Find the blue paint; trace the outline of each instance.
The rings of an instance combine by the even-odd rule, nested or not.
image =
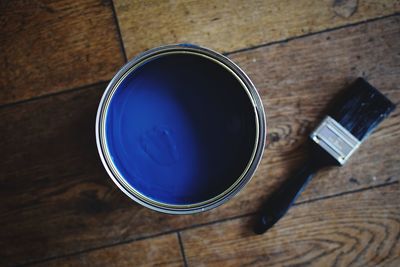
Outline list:
[[[254,147],[256,131],[254,110],[250,100],[236,78],[223,67],[210,60],[200,56],[187,54],[164,55],[147,63],[128,75],[116,91],[111,101],[106,118],[106,140],[113,162],[126,181],[137,190],[151,199],[169,204],[192,204],[207,200],[223,192],[238,179],[247,165]]]

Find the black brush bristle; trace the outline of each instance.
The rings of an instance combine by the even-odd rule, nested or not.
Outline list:
[[[395,109],[395,105],[387,98],[375,88],[362,78],[358,78],[348,89],[339,102],[335,104],[335,109],[331,111],[329,115],[354,135],[357,139],[361,141],[367,137],[377,125]]]

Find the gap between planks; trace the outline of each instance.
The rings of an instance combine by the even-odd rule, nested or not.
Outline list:
[[[400,13],[396,12],[395,13],[388,15],[372,18],[361,21],[356,22],[343,25],[331,28],[328,28],[320,31],[312,32],[305,34],[297,36],[290,37],[288,38],[257,45],[232,51],[223,53],[226,57],[227,56],[256,49],[273,45],[278,44],[290,42],[290,41],[300,39],[311,36],[313,36],[342,29],[360,25],[392,17],[396,17],[396,16],[400,15]]]
[[[111,6],[114,22],[116,26],[117,36],[118,34],[118,40],[120,44],[120,49],[123,55],[123,57],[126,64],[128,62],[128,60],[122,36],[118,19],[115,8],[114,2],[115,1],[111,0]]]
[[[185,253],[185,251],[181,236],[180,231],[178,231],[176,232],[179,243],[180,250],[182,257],[184,265],[184,267],[188,267],[187,259]]]
[[[372,22],[386,19],[391,17],[395,17],[400,15],[400,13],[396,12],[395,13],[388,15],[365,20],[360,22],[352,23],[322,30],[293,37],[271,42],[259,45],[246,48],[223,53],[226,56],[248,51],[254,50],[262,47],[266,47],[270,46],[289,42],[293,40],[302,39],[311,36],[322,34],[327,32],[331,32],[342,29],[354,27],[362,24],[366,24]],[[3,108],[34,101],[53,96],[71,92],[87,89],[89,90],[91,86],[98,86],[103,84],[105,85],[109,83],[109,81],[102,81],[94,83],[67,89],[53,93],[45,94],[39,96],[26,99],[19,101],[8,103],[0,105],[0,109]],[[122,53],[124,57],[125,63],[128,61],[124,46],[120,29],[113,2],[112,3],[112,7],[113,15],[116,25],[120,44]]]
[[[0,109],[11,107],[12,107],[26,103],[37,101],[51,97],[70,93],[86,90],[96,89],[97,88],[102,86],[106,87],[106,86],[110,81],[108,80],[106,81],[102,81],[81,86],[67,89],[65,90],[47,94],[42,95],[26,99],[11,103],[0,105]]]
[[[43,259],[25,263],[20,265],[16,265],[16,267],[23,267],[48,262],[53,260],[60,259],[67,257],[74,256],[94,251],[108,248],[120,245],[132,243],[138,241],[154,238],[170,234],[176,234],[179,242],[179,247],[184,265],[186,267],[188,266],[183,242],[182,241],[180,232],[201,227],[225,222],[247,217],[256,215],[253,213],[247,213],[240,215],[226,218],[205,223],[191,225],[191,226],[176,229],[142,237],[123,241],[102,246],[94,247],[89,249],[83,250],[76,252]],[[385,183],[373,186],[366,187],[339,193],[315,198],[298,202],[293,204],[293,206],[298,206],[328,199],[337,198],[343,196],[366,191],[394,185],[399,183],[399,181],[393,181],[391,182]],[[249,231],[253,231],[250,228]]]

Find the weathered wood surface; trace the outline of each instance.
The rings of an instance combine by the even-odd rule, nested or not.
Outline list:
[[[274,227],[264,235],[255,235],[249,230],[252,220],[251,216],[225,222],[188,230],[181,234],[188,266],[400,266],[400,204],[399,200],[400,194],[399,183],[391,185],[305,204],[294,206],[284,218]]]
[[[150,266],[166,266],[173,267],[184,266],[184,262],[182,257],[177,234],[169,234],[162,236],[114,246],[95,250],[76,255],[70,256],[33,265],[36,267],[74,267],[79,266],[102,267],[119,266],[117,267]]]
[[[83,0],[75,1],[62,0],[58,1],[0,1],[0,105],[77,87],[110,79],[114,73],[124,62],[123,56],[112,12],[111,2],[96,0]]]
[[[41,260],[117,243],[189,226],[254,212],[260,204],[301,162],[305,137],[321,117],[327,104],[332,97],[357,76],[362,75],[379,88],[396,103],[400,103],[400,91],[398,87],[400,39],[399,16],[368,23],[235,54],[230,57],[246,70],[259,89],[267,111],[269,130],[269,141],[264,157],[256,175],[243,192],[222,207],[205,213],[191,216],[171,216],[154,212],[135,204],[121,193],[112,183],[103,169],[97,155],[94,137],[94,122],[97,105],[106,84],[6,107],[0,108],[0,127],[2,135],[0,140],[1,160],[0,193],[2,201],[0,209],[0,266],[7,266]],[[299,201],[308,200],[399,180],[399,155],[396,148],[400,142],[400,118],[398,109],[365,143],[345,167],[322,171],[311,183]]]
[[[262,96],[267,115],[268,133],[269,143],[263,160],[269,164],[261,165],[270,168],[265,172],[270,174],[276,170],[275,163],[285,162],[289,158],[303,155],[301,145],[309,133],[323,117],[333,98],[357,77],[364,77],[396,103],[400,103],[400,89],[398,83],[400,72],[400,15],[392,18],[296,40],[286,43],[269,46],[231,55],[231,59],[238,63],[253,80]],[[393,149],[395,143],[400,142],[399,109],[397,109],[389,120],[385,121],[370,138],[366,140],[346,166],[321,172],[319,177],[312,181],[312,188],[303,193],[303,197],[307,200],[308,194],[317,195],[320,188],[333,193],[336,189],[330,188],[330,181],[335,180],[342,187],[355,188],[347,183],[355,185],[365,184],[375,184],[400,178],[398,166],[395,162],[400,162],[400,157]],[[279,175],[285,177],[291,169],[286,167]],[[257,183],[262,179],[250,184],[257,188]],[[385,158],[392,158],[391,162],[385,162]],[[337,179],[346,176],[350,179]]]
[[[388,15],[400,11],[400,2],[396,0],[365,0],[361,1],[353,0],[336,1],[332,0],[302,0],[298,1],[286,0],[253,0],[249,1],[237,0],[222,1],[218,0],[204,1],[173,1],[159,0],[143,1],[115,0],[115,7],[126,51],[129,59],[139,52],[153,47],[170,43],[187,42],[203,45],[224,52],[246,48],[332,28],[373,18]]]

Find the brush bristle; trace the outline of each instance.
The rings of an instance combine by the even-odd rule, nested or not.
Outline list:
[[[367,137],[379,123],[391,113],[395,109],[395,105],[387,98],[375,88],[362,78],[358,78],[348,89],[341,100],[336,105],[334,110],[329,115],[354,135],[357,139],[361,141]]]

